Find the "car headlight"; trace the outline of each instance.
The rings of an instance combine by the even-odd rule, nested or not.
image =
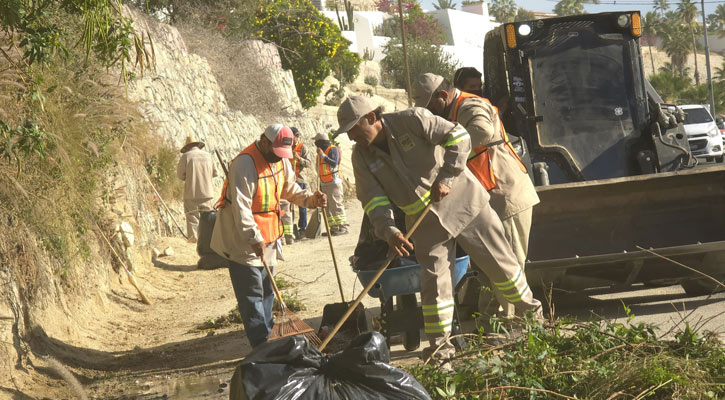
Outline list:
[[[720,135],[720,133],[719,129],[714,129],[706,133],[709,135],[707,136],[714,137]]]

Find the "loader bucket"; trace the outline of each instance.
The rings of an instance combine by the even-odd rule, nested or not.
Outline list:
[[[713,167],[705,169],[692,170],[536,187],[542,202],[534,208],[527,267],[527,273],[532,272],[536,277],[530,280],[535,285],[541,278],[569,268],[584,267],[585,274],[611,279],[613,274],[622,274],[632,283],[631,269],[636,266],[640,281],[644,279],[682,276],[688,274],[687,270],[674,266],[640,250],[636,246],[654,250],[660,254],[667,255],[698,269],[710,268],[709,273],[722,273],[725,268],[720,262],[703,265],[705,256],[725,252],[725,167]],[[648,271],[639,271],[643,267],[649,267]]]

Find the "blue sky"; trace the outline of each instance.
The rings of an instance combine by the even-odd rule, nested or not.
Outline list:
[[[601,0],[601,4],[596,5],[592,4],[585,4],[584,7],[587,12],[592,13],[615,11],[636,10],[640,10],[643,14],[652,10],[652,5],[653,1],[649,0]],[[557,0],[517,0],[518,6],[529,10],[551,12],[556,4]],[[713,13],[718,3],[719,4],[725,3],[725,0],[705,0],[705,9],[707,14]],[[433,10],[433,3],[437,4],[437,0],[419,0],[423,8],[429,10]],[[670,9],[675,9],[680,2],[675,0],[669,0]],[[454,0],[460,9],[461,0]],[[699,9],[700,1],[696,1]]]

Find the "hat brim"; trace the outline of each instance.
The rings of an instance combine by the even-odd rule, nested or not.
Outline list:
[[[192,142],[183,146],[180,150],[181,153],[184,153],[190,150],[191,150],[192,147],[197,147],[200,149],[201,149],[206,145],[202,142]]]
[[[432,93],[426,97],[428,98],[423,103],[422,99],[417,99],[414,104],[414,107],[419,107],[426,108],[433,96],[433,93]]]
[[[334,134],[334,138],[342,134],[346,133],[354,127],[354,126],[360,119],[359,117],[358,119],[351,121],[345,125],[340,127]]]
[[[279,147],[272,147],[274,154],[278,156],[278,157],[290,159],[293,157],[293,153],[291,147],[292,146],[283,146]]]

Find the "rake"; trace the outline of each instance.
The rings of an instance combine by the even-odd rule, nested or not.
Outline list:
[[[298,335],[304,335],[315,347],[319,347],[322,343],[321,339],[317,336],[313,328],[306,323],[286,307],[266,260],[262,256],[261,258],[266,271],[272,284],[275,295],[280,304],[281,314],[280,322],[276,321],[269,335],[269,341],[286,337]]]

